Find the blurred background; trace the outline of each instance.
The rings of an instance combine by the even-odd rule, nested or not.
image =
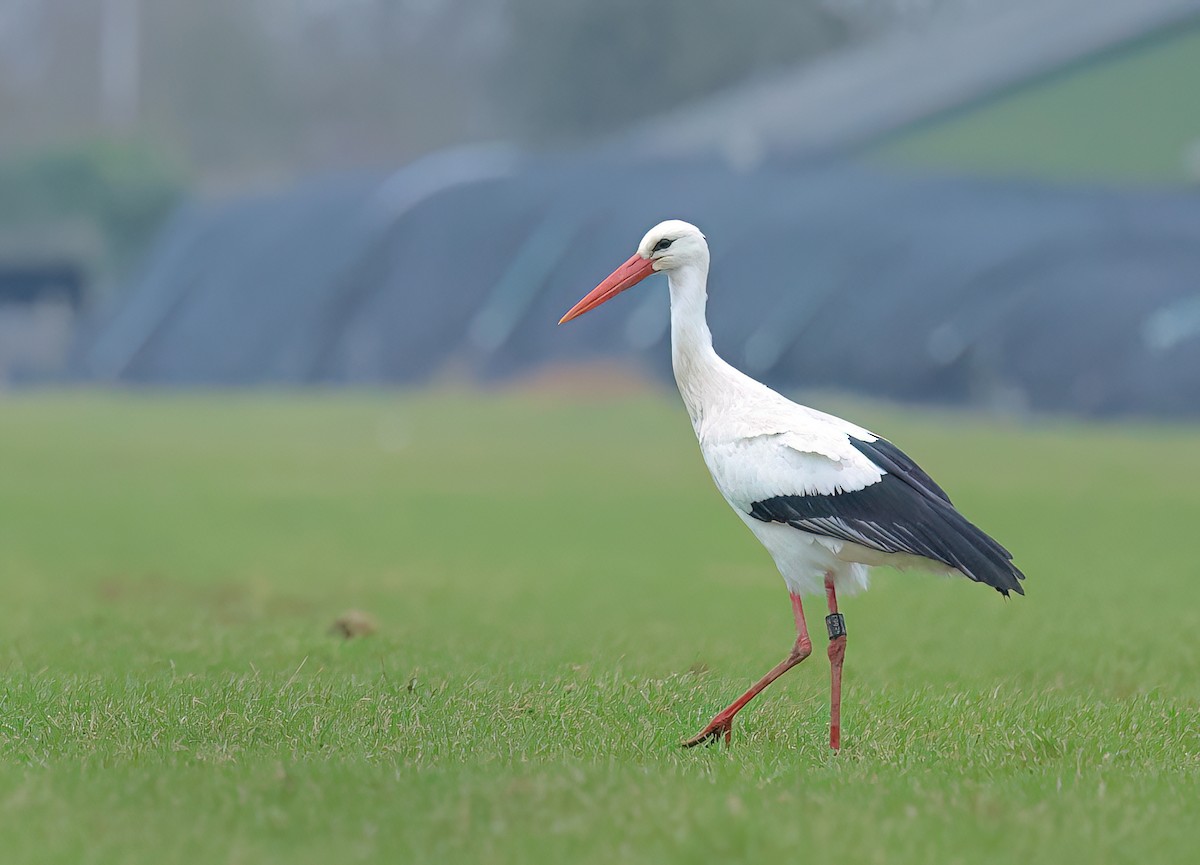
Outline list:
[[[710,315],[718,349],[734,364],[779,388],[820,388],[914,402],[1085,415],[1195,416],[1200,408],[1200,10],[1198,0],[1016,0],[1004,4],[958,0],[335,0],[0,0],[0,389],[67,383],[173,386],[418,385],[441,381],[508,382],[586,368],[594,378],[669,377],[666,292],[646,289],[559,332],[557,317],[632,251],[645,228],[668,216],[699,223],[713,247]]]

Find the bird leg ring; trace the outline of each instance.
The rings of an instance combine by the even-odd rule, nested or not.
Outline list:
[[[826,616],[826,622],[829,638],[831,641],[839,637],[843,637],[847,635],[844,616],[839,613],[834,613]]]

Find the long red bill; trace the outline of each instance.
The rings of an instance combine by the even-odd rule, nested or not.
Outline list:
[[[639,254],[635,254],[618,268],[567,312],[559,321],[560,325],[581,315],[602,304],[613,297],[636,284],[654,272],[652,259],[643,259]]]

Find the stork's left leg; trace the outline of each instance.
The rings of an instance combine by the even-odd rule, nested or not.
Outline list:
[[[830,747],[836,751],[840,749],[840,717],[842,672],[846,641],[846,631],[844,618],[838,611],[836,593],[832,573],[826,576],[825,584],[829,613],[826,620],[830,641],[828,651],[831,667],[831,684]]]
[[[738,712],[757,695],[780,676],[804,660],[811,654],[812,647],[807,628],[800,596],[792,592],[791,598],[797,635],[794,645],[788,655],[740,697],[717,715],[700,733],[681,743],[685,747],[693,747],[702,743],[709,744],[723,740],[727,745],[731,740],[733,719]]]

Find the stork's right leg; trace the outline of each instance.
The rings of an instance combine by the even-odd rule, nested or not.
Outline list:
[[[847,638],[844,617],[839,613],[833,577],[829,575],[825,580],[828,606],[830,613],[826,620],[830,638],[828,653],[831,665],[831,683],[830,746],[836,753],[840,748],[840,719],[842,672]]]
[[[731,741],[732,724],[734,716],[748,703],[764,689],[783,674],[801,662],[811,654],[812,648],[799,595],[792,593],[791,598],[797,631],[797,637],[794,645],[788,655],[740,697],[711,720],[704,730],[681,744],[685,747],[692,747],[704,743],[713,743],[723,738],[727,744]]]

